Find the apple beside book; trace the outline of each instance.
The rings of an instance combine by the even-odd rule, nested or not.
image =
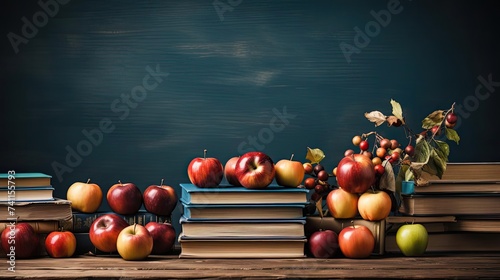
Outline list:
[[[48,255],[53,258],[65,258],[72,257],[76,250],[76,237],[72,232],[68,231],[53,231],[48,234],[45,240],[45,248]]]
[[[71,201],[71,206],[73,210],[84,213],[93,213],[98,210],[102,202],[103,194],[100,186],[94,183],[90,183],[90,179],[88,179],[87,182],[75,182],[68,188],[67,193],[67,200]]]
[[[142,205],[143,201],[142,193],[136,185],[132,183],[124,183],[120,182],[111,186],[107,193],[107,200],[109,205],[111,209],[115,212],[122,215],[132,215],[138,212],[138,211]]]
[[[9,226],[4,229],[1,234],[1,246],[8,259],[12,260],[21,259],[32,258],[37,256],[39,252],[39,238],[32,226],[27,223],[21,222],[14,225]]]
[[[427,248],[428,244],[428,233],[425,227],[421,224],[406,224],[399,228],[396,234],[396,243],[398,247],[405,256],[419,256],[424,254]]]
[[[151,221],[153,222],[146,223],[145,227],[149,232],[153,239],[153,248],[151,254],[159,255],[168,253],[172,248],[175,242],[176,238],[176,232],[173,226],[169,223],[160,223]]]
[[[122,230],[119,234],[116,242],[117,250],[120,256],[125,260],[142,260],[146,258],[151,254],[153,247],[153,238],[150,234],[148,230],[143,226],[138,224],[134,224],[127,227]]]
[[[329,192],[326,198],[326,203],[330,213],[335,218],[351,218],[355,217],[358,213],[358,201],[359,197],[358,194],[347,192],[342,189],[338,188],[333,190]]]
[[[94,220],[90,228],[89,232],[89,236],[92,243],[95,247],[101,251],[106,252],[117,252],[117,240],[118,236],[123,229],[130,225],[121,217],[115,214],[111,213],[100,216]]]
[[[152,185],[146,188],[143,194],[143,201],[145,209],[149,212],[161,216],[170,216],[177,204],[178,198],[176,193],[173,187],[163,184],[163,179],[160,185]]]
[[[202,188],[206,188],[217,187],[221,183],[223,176],[223,167],[221,163],[217,158],[212,157],[206,158],[207,151],[205,148],[203,158],[199,157],[192,159],[188,166],[187,170],[189,179],[191,183],[198,187]]]
[[[341,230],[338,236],[339,246],[341,251],[345,257],[350,258],[366,258],[370,256],[374,249],[375,243],[375,239],[372,233],[368,227],[361,225],[353,225],[345,228]]]
[[[275,172],[274,163],[271,158],[267,155],[261,152],[247,152],[241,156],[238,160],[236,164],[235,172],[238,179],[242,186],[251,189],[260,189],[265,188],[271,184],[275,177]]]
[[[330,230],[320,230],[315,232],[309,237],[308,241],[308,245],[310,253],[316,258],[330,258],[336,255],[339,250],[338,235],[334,231]]]
[[[278,161],[275,165],[275,178],[278,185],[286,187],[296,187],[301,184],[303,180],[305,175],[305,171],[303,163],[298,161],[293,161],[293,153],[290,159],[282,159]]]
[[[392,206],[392,201],[389,195],[385,191],[377,190],[368,190],[359,197],[358,202],[358,210],[363,219],[371,221],[376,221],[384,219],[388,217],[390,213]]]

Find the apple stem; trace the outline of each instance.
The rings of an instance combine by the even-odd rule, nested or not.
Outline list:
[[[118,182],[121,184],[119,185],[123,185],[121,181],[122,180],[118,180]]]
[[[160,186],[162,186],[164,181],[164,179],[162,179],[161,182]]]
[[[290,159],[291,162],[294,156],[294,154],[292,152]]]
[[[90,178],[89,177],[86,183],[88,184],[90,182]]]
[[[134,223],[133,232],[135,236],[136,233],[136,229],[137,223]]]
[[[204,149],[204,159],[206,159],[207,149]]]

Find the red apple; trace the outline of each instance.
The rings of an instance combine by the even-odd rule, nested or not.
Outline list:
[[[303,163],[297,161],[293,161],[293,153],[290,159],[283,159],[278,161],[275,165],[275,178],[278,185],[286,187],[296,187],[301,184],[304,178],[305,174]]]
[[[195,158],[189,163],[187,171],[190,182],[198,187],[204,188],[217,187],[221,182],[224,174],[223,171],[223,167],[220,161],[216,158],[207,158],[206,156],[207,150],[205,149],[203,158]]]
[[[173,187],[163,184],[163,179],[160,185],[151,185],[144,191],[143,196],[144,206],[147,211],[157,215],[164,216],[170,216],[173,210],[177,204],[178,198],[176,193]]]
[[[116,214],[110,213],[97,217],[91,225],[89,233],[90,240],[95,247],[101,251],[106,252],[115,252],[117,249],[116,245],[118,236],[123,229],[130,225],[125,220]]]
[[[309,238],[308,242],[309,250],[314,257],[319,258],[330,258],[334,256],[337,252],[339,248],[338,239],[338,235],[334,231],[330,230],[321,230],[313,233]]]
[[[275,175],[275,171],[274,164],[271,158],[267,155],[261,152],[255,152],[248,152],[243,155],[238,159],[235,172],[241,185],[247,188],[253,189],[266,188],[274,179]]]
[[[122,230],[118,236],[116,243],[118,254],[125,260],[142,260],[146,258],[151,254],[153,247],[153,238],[147,229],[143,226],[138,224],[134,224],[127,227]]]
[[[372,161],[369,157],[359,154],[355,154],[350,156],[345,157],[341,160],[337,166],[337,170],[336,174],[337,180],[338,185],[344,190],[351,193],[364,193],[375,181],[375,171],[374,166]]]
[[[143,200],[142,194],[139,188],[135,184],[131,183],[122,183],[120,180],[119,183],[111,186],[107,193],[107,200],[110,207],[113,211],[119,214],[126,215],[132,215],[136,213],[140,208],[142,206]]]
[[[387,218],[390,213],[392,206],[392,201],[389,195],[384,191],[378,190],[376,191],[372,190],[368,190],[359,197],[358,204],[358,210],[363,219],[371,221],[378,221]]]
[[[226,162],[226,163],[224,167],[224,176],[228,182],[230,184],[234,186],[241,186],[240,182],[239,182],[237,177],[235,173],[235,170],[236,164],[239,158],[240,157],[236,156],[231,158]]]
[[[149,232],[153,239],[153,248],[151,254],[163,254],[167,253],[171,250],[174,243],[176,239],[176,232],[174,227],[169,223],[148,222],[145,227]]]
[[[32,226],[27,223],[21,222],[16,224],[11,224],[4,229],[1,234],[1,246],[8,259],[15,262],[16,259],[21,259],[32,258],[37,256],[39,252],[39,238]]]
[[[71,257],[75,253],[76,247],[76,237],[72,232],[68,231],[53,231],[48,234],[45,240],[45,248],[47,253],[50,257],[57,258],[66,258]]]
[[[370,256],[374,249],[375,243],[375,239],[372,233],[368,227],[361,225],[353,225],[342,229],[338,236],[339,244],[340,249],[344,256],[350,258],[366,258]]]
[[[67,200],[71,201],[71,205],[72,209],[79,212],[88,213],[92,213],[98,210],[102,202],[103,194],[100,186],[94,183],[90,183],[90,179],[88,179],[86,183],[80,182],[75,182],[68,188],[67,193]]]
[[[358,194],[352,193],[347,192],[339,188],[340,189],[335,189],[329,192],[326,199],[326,203],[330,213],[333,217],[338,219],[343,218],[352,218],[356,216],[358,212]]]

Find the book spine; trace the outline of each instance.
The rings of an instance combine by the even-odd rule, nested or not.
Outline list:
[[[43,234],[49,233],[53,231],[57,231],[62,229],[65,230],[70,230],[70,226],[69,228],[67,223],[64,221],[51,220],[47,221],[29,221],[17,220],[16,223],[21,223],[21,222],[30,224],[32,226],[36,233]],[[5,229],[11,226],[11,222],[1,221],[0,222],[0,232]]]
[[[103,215],[112,213],[113,212],[108,212],[90,213],[92,214],[77,212],[73,212],[73,221],[71,231],[75,233],[88,233],[92,224],[98,217]],[[123,218],[127,223],[131,225],[136,224],[145,225],[150,222],[165,223],[163,222],[171,223],[171,216],[160,216],[147,212],[142,213],[138,213],[134,215],[117,215]]]

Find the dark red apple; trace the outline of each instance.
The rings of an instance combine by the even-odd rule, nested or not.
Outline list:
[[[191,183],[198,187],[203,188],[217,187],[221,182],[224,174],[223,171],[223,167],[221,163],[218,159],[213,157],[209,158],[206,157],[207,150],[205,149],[203,158],[198,157],[193,159],[189,164],[187,169],[189,180],[190,178]]]
[[[369,157],[359,154],[353,154],[353,155],[345,157],[341,160],[337,166],[337,170],[336,175],[338,185],[344,190],[351,193],[364,193],[375,182],[376,176],[374,166],[372,161]]]
[[[20,222],[21,223],[13,224],[8,226],[2,231],[1,236],[1,246],[6,255],[8,259],[15,261],[17,259],[21,259],[32,258],[37,256],[39,252],[39,238],[32,226],[28,223]]]
[[[170,216],[173,210],[177,204],[178,197],[173,187],[163,184],[163,179],[160,185],[151,185],[145,190],[143,194],[144,206],[147,211],[157,215],[164,216]]]
[[[152,254],[165,254],[169,252],[172,248],[173,244],[175,243],[176,237],[176,233],[174,227],[169,223],[148,222],[145,227],[153,238],[153,245]]]
[[[345,257],[352,258],[366,258],[370,256],[374,249],[375,243],[375,239],[372,233],[369,228],[363,225],[353,225],[345,228],[340,231],[338,238],[339,246],[341,251]]]
[[[119,214],[124,215],[131,215],[135,214],[139,210],[142,205],[143,201],[142,193],[136,185],[132,183],[122,183],[120,180],[119,183],[114,185],[108,190],[107,195],[107,200],[110,207],[113,211]]]
[[[309,238],[308,243],[309,249],[312,255],[317,258],[330,258],[334,256],[338,252],[339,248],[338,239],[338,235],[334,231],[330,230],[321,230],[313,233]]]
[[[274,180],[275,174],[274,162],[272,160],[269,156],[261,152],[247,152],[239,158],[236,164],[235,172],[237,176],[238,180],[241,184],[243,186],[250,189],[258,189],[265,188],[270,185],[273,180]]]
[[[240,157],[235,156],[235,157],[230,158],[226,163],[224,167],[224,176],[228,182],[230,184],[234,186],[241,186],[240,182],[239,182],[237,177],[235,173],[236,164],[239,158]]]
[[[106,252],[113,252],[117,251],[117,240],[118,236],[123,229],[130,225],[121,217],[115,214],[110,213],[98,217],[91,225],[89,232],[89,236],[92,243],[95,247],[101,251]]]

